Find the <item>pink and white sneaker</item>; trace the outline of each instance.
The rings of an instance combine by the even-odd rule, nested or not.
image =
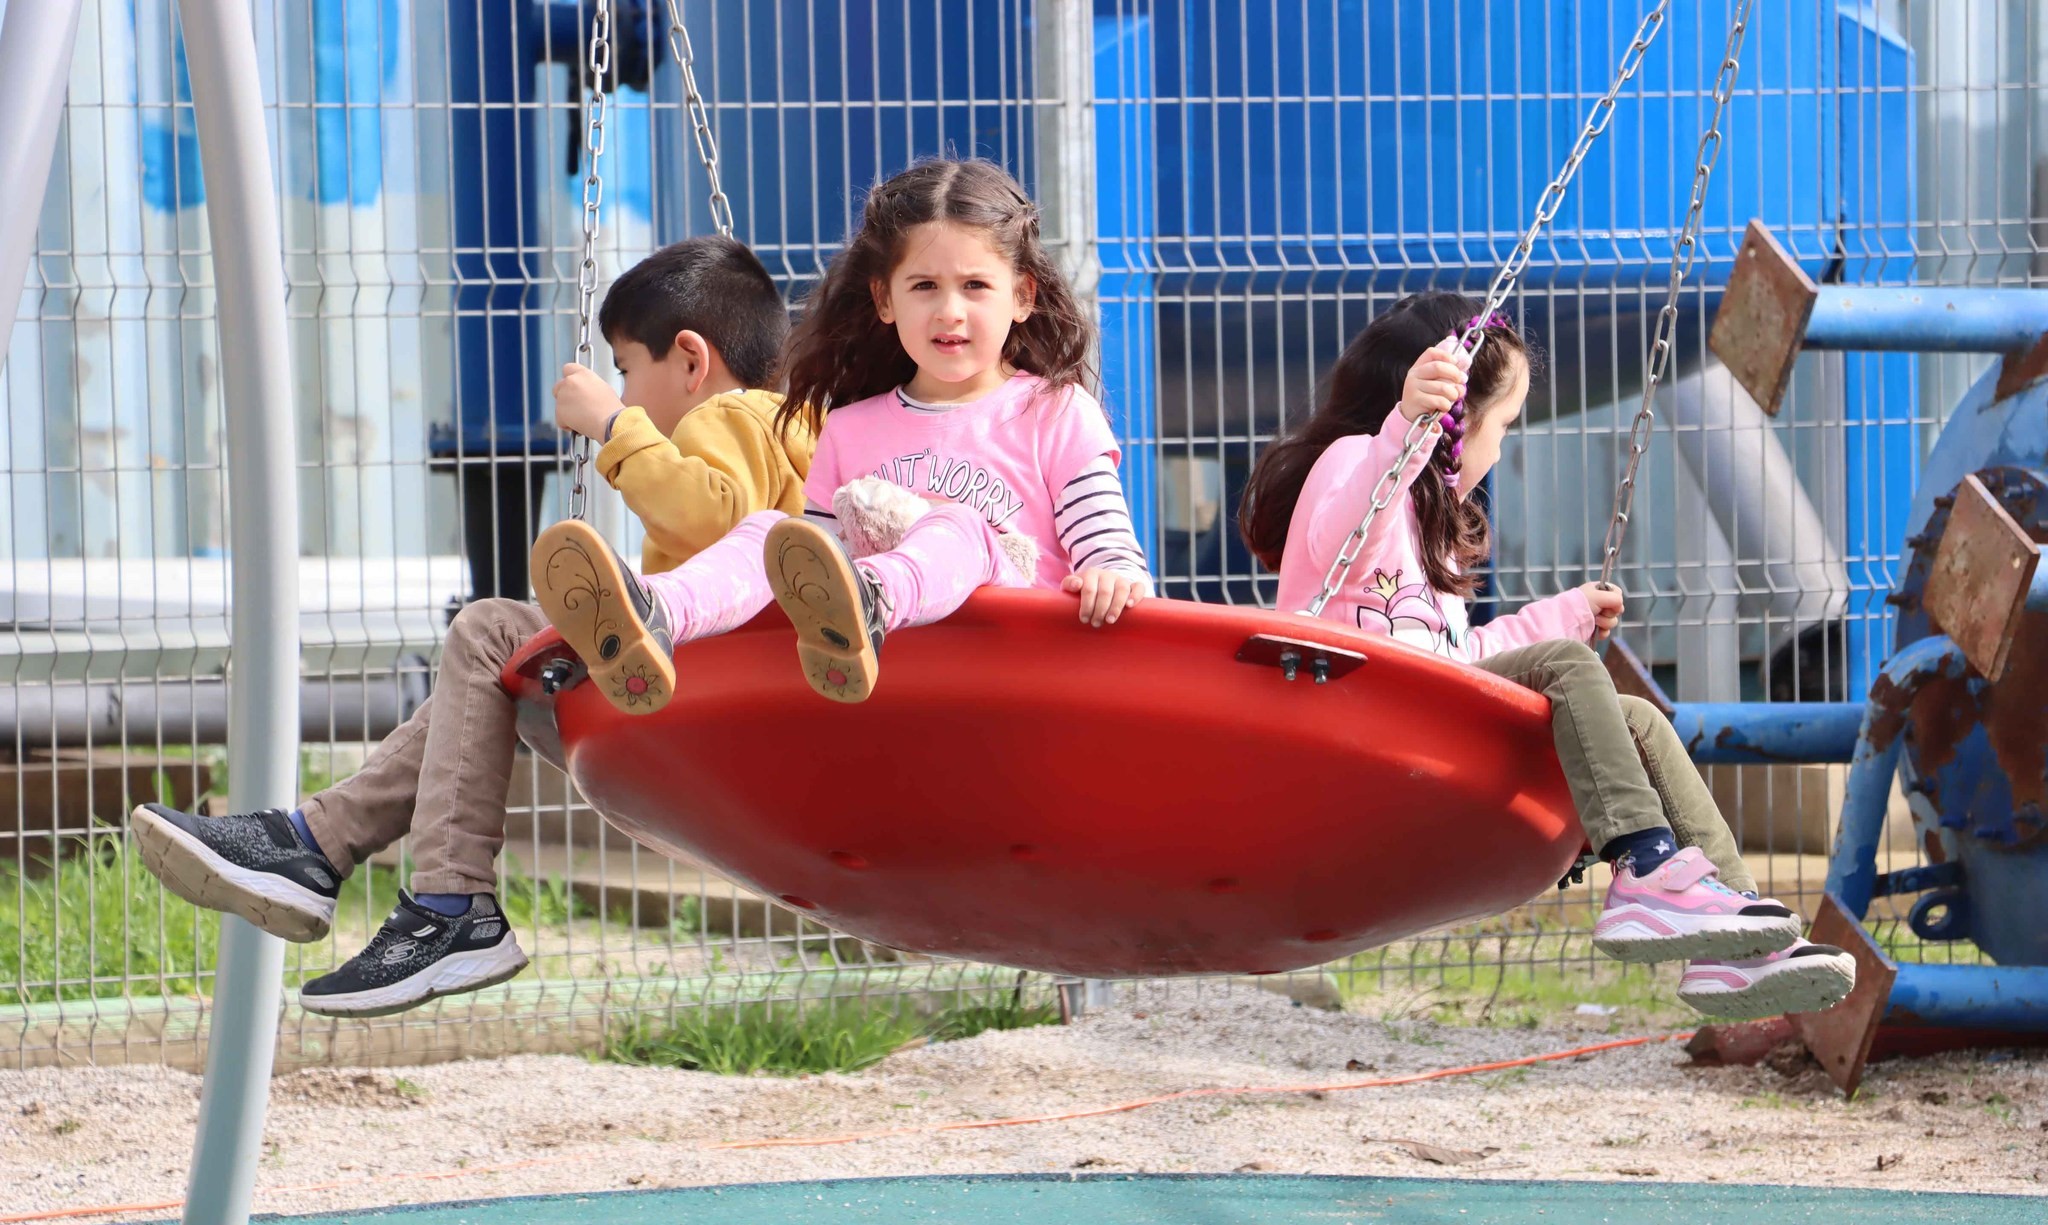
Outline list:
[[[1646,876],[1638,877],[1629,858],[1619,862],[1593,935],[1595,949],[1618,960],[1643,963],[1685,959],[1737,960],[1755,958],[1788,948],[1801,937],[1803,924],[1792,911],[1771,899],[1754,900],[1728,888],[1717,879],[1715,866],[1696,848],[1684,848]]]
[[[1677,993],[1679,999],[1703,1014],[1719,1018],[1744,1019],[1774,1016],[1789,1012],[1814,1012],[1833,1007],[1848,995],[1855,984],[1856,968],[1853,956],[1838,947],[1814,944],[1801,938],[1788,948],[1758,959],[1738,961],[1695,960],[1687,966]]]

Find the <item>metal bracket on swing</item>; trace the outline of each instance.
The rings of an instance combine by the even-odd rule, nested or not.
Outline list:
[[[1348,674],[1367,662],[1363,652],[1268,634],[1258,634],[1247,639],[1237,652],[1236,659],[1243,663],[1280,668],[1285,680],[1293,682],[1304,666],[1318,685]]]
[[[582,683],[588,676],[587,668],[579,659],[556,657],[547,661],[538,671],[538,679],[542,692],[549,697]]]

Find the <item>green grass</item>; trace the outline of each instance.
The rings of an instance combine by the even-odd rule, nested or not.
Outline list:
[[[605,1046],[604,1058],[628,1065],[674,1067],[736,1076],[765,1072],[786,1075],[860,1070],[878,1062],[920,1035],[923,1020],[910,1011],[856,999],[811,1002],[802,1006],[792,1003],[761,1003],[687,1011],[672,1018],[642,1016],[620,1025]]]
[[[1057,1023],[1059,1019],[1058,1007],[1052,1003],[1025,1004],[1018,993],[1014,992],[1009,996],[990,1001],[955,1006],[942,1012],[931,1026],[930,1035],[934,1041],[950,1041],[964,1039],[986,1031],[1013,1030]]]
[[[135,995],[191,995],[205,990],[199,973],[215,964],[220,916],[194,907],[164,890],[119,835],[96,835],[52,870],[23,873],[18,863],[0,860],[0,1002],[19,1005]],[[508,861],[501,893],[502,905],[513,924],[526,932],[566,926],[573,921],[595,918],[595,911],[559,879],[534,880]],[[396,901],[400,876],[394,869],[364,864],[343,884],[338,913],[378,922]],[[292,987],[326,969],[287,970],[286,985]],[[357,950],[340,949],[343,958]]]
[[[906,1002],[853,999],[742,1004],[736,1007],[709,1007],[681,1013],[673,1017],[639,1017],[615,1027],[603,1053],[605,1059],[630,1065],[672,1067],[731,1075],[771,1074],[784,1076],[862,1070],[919,1041],[956,1041],[990,1030],[1007,1030],[1058,1022],[1057,1009],[1050,1004],[1026,1004],[1016,992],[1006,999],[954,1006],[928,1017]]]

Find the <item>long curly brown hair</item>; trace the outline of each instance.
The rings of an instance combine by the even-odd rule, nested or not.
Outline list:
[[[924,223],[944,221],[980,231],[1035,289],[1030,317],[1010,329],[1002,356],[1011,367],[1037,375],[1053,388],[1094,382],[1089,356],[1095,329],[1041,243],[1038,210],[1010,174],[987,160],[932,159],[910,167],[868,192],[861,223],[805,300],[802,315],[791,332],[786,360],[787,390],[778,425],[800,420],[818,430],[829,411],[906,384],[917,373],[893,326],[880,321],[872,286],[887,282],[902,258],[910,232]]]
[[[1482,304],[1453,292],[1428,292],[1405,297],[1366,326],[1347,346],[1322,383],[1316,412],[1298,431],[1266,448],[1256,464],[1239,507],[1239,529],[1249,549],[1269,568],[1279,569],[1291,519],[1310,471],[1329,445],[1346,436],[1377,433],[1400,400],[1407,373],[1423,352],[1449,334],[1461,333]],[[1410,492],[1419,523],[1423,565],[1429,586],[1441,592],[1470,595],[1478,585],[1475,571],[1491,555],[1488,519],[1482,506],[1460,497],[1450,479],[1458,470],[1451,437],[1442,438]],[[1516,362],[1536,363],[1536,355],[1504,316],[1496,315],[1468,374],[1465,430],[1477,426],[1479,416],[1512,381]]]

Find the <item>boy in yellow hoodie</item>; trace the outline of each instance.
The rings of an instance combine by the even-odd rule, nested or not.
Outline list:
[[[341,880],[369,856],[409,833],[414,866],[410,888],[367,946],[339,969],[304,985],[299,1000],[308,1011],[334,1016],[376,1016],[405,1010],[437,996],[479,989],[514,977],[527,963],[496,900],[494,862],[504,840],[505,804],[517,743],[514,702],[499,685],[499,672],[520,646],[549,623],[538,608],[522,601],[488,599],[465,605],[450,625],[433,696],[374,750],[359,773],[311,798],[300,809],[203,818],[151,803],[136,809],[131,820],[143,860],[172,891],[197,905],[232,914],[290,941],[314,941],[330,930]],[[805,429],[777,430],[776,367],[788,328],[787,308],[757,256],[734,240],[703,236],[664,247],[622,275],[606,295],[598,321],[624,379],[624,397],[586,367],[568,365],[554,391],[558,425],[602,443],[594,465],[645,524],[644,570],[653,573],[676,567],[752,514],[772,508],[799,515],[815,439]]]

